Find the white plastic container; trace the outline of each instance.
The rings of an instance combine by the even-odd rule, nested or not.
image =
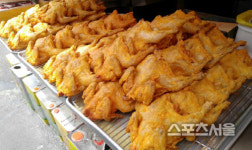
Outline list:
[[[249,11],[246,11],[242,13],[237,16],[236,20],[238,24],[238,30],[236,36],[235,41],[239,41],[242,40],[247,41],[247,44],[244,46],[239,48],[242,48],[247,49],[251,58],[252,58],[252,10],[247,10]]]
[[[252,28],[238,24],[238,29],[235,41],[239,41],[242,40],[247,41],[247,44],[244,46],[240,48],[242,48],[247,49],[251,58],[252,58]]]

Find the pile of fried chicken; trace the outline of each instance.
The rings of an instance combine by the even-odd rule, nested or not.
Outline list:
[[[45,63],[43,76],[51,83],[55,83],[58,91],[58,96],[66,95],[70,97],[83,92],[82,96],[84,103],[83,114],[93,120],[109,120],[122,117],[121,113],[133,112],[126,129],[130,134],[131,143],[130,150],[137,150],[156,149],[154,150],[177,149],[176,144],[185,138],[191,142],[195,137],[168,136],[167,132],[170,126],[175,123],[181,126],[184,123],[198,124],[202,122],[210,125],[215,122],[223,110],[229,106],[228,96],[241,87],[242,83],[252,78],[252,61],[246,49],[236,49],[245,45],[246,41],[235,41],[224,36],[214,23],[201,20],[194,11],[188,13],[178,10],[171,15],[163,16],[158,16],[151,22],[143,20],[137,22],[132,13],[120,14],[116,11],[108,15],[102,15],[104,8],[101,3],[96,3],[92,0],[78,1],[63,0],[54,2],[64,6],[53,5],[49,3],[46,7],[36,8],[38,13],[30,14],[26,12],[23,16],[31,15],[38,16],[25,22],[33,22],[39,20],[36,24],[25,25],[21,23],[19,29],[12,25],[12,20],[1,24],[1,37],[9,37],[15,45],[15,36],[19,36],[19,43],[23,40],[27,47],[26,49],[27,61],[34,65],[40,65]],[[45,29],[49,33],[39,32]],[[79,1],[87,5],[79,5]],[[36,38],[29,36],[36,34]],[[27,35],[20,34],[25,32]]]
[[[38,4],[17,16],[11,19],[6,22],[1,20],[0,27],[0,37],[8,38],[7,44],[11,50],[21,50],[26,48],[29,41],[35,41],[39,38],[44,37],[48,35],[57,33],[61,29],[67,24],[72,22],[83,21],[89,21],[96,20],[105,15],[104,9],[105,11],[105,6],[101,2],[97,4],[96,0],[54,0],[41,7]]]

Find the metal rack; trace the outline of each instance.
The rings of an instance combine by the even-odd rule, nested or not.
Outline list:
[[[252,80],[247,80],[238,91],[231,95],[230,94],[229,100],[231,103],[229,107],[225,110],[221,114],[215,124],[223,123],[227,122],[235,124],[236,130],[235,136],[231,137],[215,136],[201,137],[197,137],[193,142],[189,142],[184,140],[178,144],[179,149],[185,149],[189,150],[196,149],[229,149],[245,129],[252,119]],[[105,121],[93,121],[83,115],[81,111],[84,105],[81,98],[81,94],[71,97],[66,99],[66,103],[69,108],[75,113],[94,131],[103,138],[106,143],[113,149],[117,149],[121,150],[125,149],[129,149],[131,141],[130,142],[129,134],[125,132],[125,129],[129,120],[131,113],[121,114],[125,117],[119,119],[115,119],[109,122]],[[45,84],[53,93],[57,94],[57,90],[55,85],[51,84],[46,80],[44,80],[42,76],[43,72],[43,65],[33,66],[26,61],[26,56],[25,51],[18,51],[17,55],[21,62],[33,72],[38,78],[42,80]],[[10,49],[7,47],[8,51]]]

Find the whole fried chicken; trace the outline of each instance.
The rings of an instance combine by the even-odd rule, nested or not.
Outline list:
[[[126,129],[127,132],[130,132],[130,138],[133,144],[130,146],[130,150],[145,150],[149,149],[158,150],[177,149],[176,144],[180,141],[185,137],[179,136],[169,136],[168,133],[176,133],[176,131],[172,131],[168,132],[169,128],[172,124],[177,124],[182,131],[182,124],[195,124],[200,123],[203,118],[208,111],[212,108],[211,102],[207,102],[201,105],[199,100],[196,95],[189,91],[180,92],[169,94],[165,94],[158,98],[152,103],[148,106],[143,104],[137,103],[135,107],[136,111],[132,115]]]
[[[135,106],[135,102],[131,100],[126,98],[122,88],[120,84],[117,82],[92,82],[83,93],[83,98],[85,105],[83,110],[83,114],[93,120],[103,119],[107,121],[109,121],[114,118],[118,118],[123,116],[115,112],[119,111],[125,113],[134,110]]]
[[[85,0],[87,1],[79,0],[65,0],[66,8],[68,9],[67,12],[67,16],[78,16],[78,20],[81,20],[89,16],[100,14],[105,15],[105,14],[104,10],[106,9],[102,2],[99,2],[99,3],[95,0]]]
[[[78,39],[80,44],[89,44],[95,41],[97,42],[97,41],[103,37],[112,35],[124,30],[136,24],[136,20],[134,17],[132,12],[124,14],[118,14],[117,10],[114,10],[111,14],[98,20],[90,22],[84,21],[86,22],[81,22],[73,23],[73,26],[72,31],[75,38],[76,39]]]
[[[68,17],[67,14],[67,9],[64,4],[63,1],[50,1],[49,4],[47,4],[43,6],[39,9],[39,16],[41,21],[44,22],[51,24],[59,23],[64,24],[71,22],[78,19],[78,16],[72,16]]]
[[[64,24],[78,20],[80,21],[83,20],[95,20],[105,15],[105,11],[104,13],[105,8],[103,4],[104,3],[97,3],[96,0],[62,0],[58,1],[54,0],[56,1],[51,1],[47,4],[43,6],[39,9],[39,17],[42,22],[45,22],[51,24],[59,23]]]
[[[187,22],[196,18],[196,14],[195,13],[191,13],[185,14],[182,10],[178,10],[173,13],[174,14],[168,15],[163,17],[159,15],[155,17],[153,21],[151,23],[152,28],[158,29],[159,30],[163,30],[173,32],[179,32],[179,31],[183,24]]]
[[[215,26],[215,24],[208,22],[210,21],[205,21],[201,20],[199,16],[197,15],[195,11],[192,11],[188,13],[187,14],[180,10],[176,10],[173,14],[162,17],[160,15],[154,18],[154,19],[151,23],[151,27],[155,30],[165,31],[165,32],[169,33],[166,38],[167,39],[162,41],[158,44],[158,48],[163,49],[175,44],[179,41],[181,40],[185,40],[189,38],[193,35],[198,33],[198,32],[202,30],[207,31],[213,26]]]
[[[32,41],[29,41],[28,45],[26,49],[26,60],[33,65],[39,65],[44,63],[52,56],[56,55],[65,50],[66,49],[57,48],[54,42],[55,40],[54,36],[52,35],[48,35],[50,36],[45,36],[47,37],[37,39],[36,42]]]
[[[91,83],[96,81],[97,80],[94,73],[91,71],[89,63],[88,50],[87,46],[79,46],[76,50],[76,52],[71,52],[70,56],[69,54],[68,56],[70,60],[66,61],[65,61],[58,66],[55,71],[56,81],[56,85],[58,92],[58,96],[62,96],[63,95],[69,96],[69,97],[77,94],[81,92]]]

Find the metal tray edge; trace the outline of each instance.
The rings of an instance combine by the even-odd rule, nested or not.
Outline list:
[[[72,105],[68,97],[66,100],[66,105],[81,118],[84,122],[85,123],[100,136],[102,137],[105,142],[105,143],[109,145],[111,149],[116,150],[124,150],[109,136],[100,128],[92,121],[88,118],[86,117],[78,110]]]
[[[250,104],[250,106],[242,115],[238,120],[237,122],[240,122],[240,124],[244,124],[239,128],[238,127],[238,131],[237,131],[235,136],[229,139],[224,139],[222,143],[223,143],[225,144],[220,144],[217,148],[217,149],[221,149],[223,148],[225,150],[229,150],[237,140],[240,136],[245,130],[250,123],[251,123],[252,119],[252,107]]]
[[[21,53],[23,53],[26,51],[21,51],[23,52],[20,52],[17,54],[18,58],[31,72],[45,84],[51,91],[57,95],[58,92],[57,89],[46,80],[45,80],[41,74],[36,70],[34,66],[33,66],[24,59],[21,55]]]

